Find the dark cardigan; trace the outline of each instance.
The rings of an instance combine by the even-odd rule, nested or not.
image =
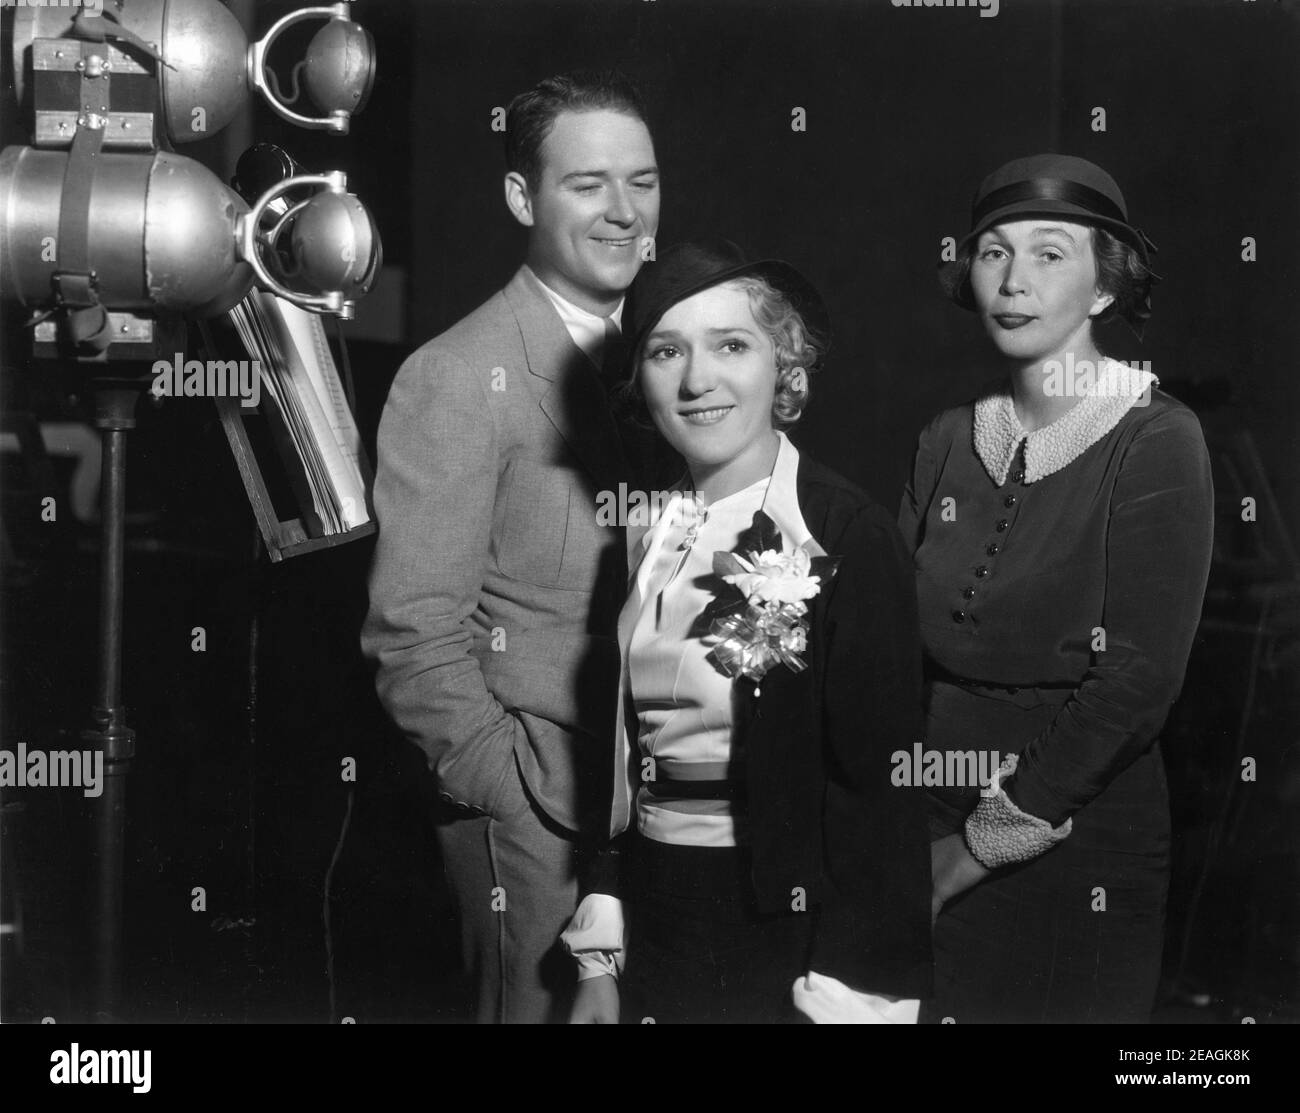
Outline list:
[[[841,558],[838,573],[811,603],[808,668],[799,674],[779,665],[764,677],[758,697],[753,682],[738,680],[737,744],[746,755],[754,895],[762,913],[793,913],[801,904],[818,915],[809,968],[862,991],[911,998],[928,996],[931,986],[930,904],[931,886],[929,838],[922,790],[893,785],[891,755],[923,740],[921,656],[912,565],[892,516],[844,479],[801,454],[796,484],[799,509],[811,534],[829,555]],[[599,850],[584,873],[583,892],[618,893],[620,837]],[[630,736],[635,737],[634,714],[629,706]]]

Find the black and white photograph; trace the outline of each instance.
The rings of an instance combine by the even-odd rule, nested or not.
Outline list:
[[[194,1086],[209,1030],[234,1054],[266,1054],[257,1027],[383,1026],[392,1047],[424,1047],[412,1027],[502,1025],[956,1025],[959,1033],[883,1032],[878,1055],[987,1067],[1009,1036],[1044,1053],[1016,1070],[1044,1084],[1071,1062],[1085,1091],[1248,1088],[1282,1065],[1254,1044],[1300,1011],[1300,0],[3,0],[0,33],[0,1024],[40,1037],[14,1059],[38,1095],[76,1084],[144,1094]],[[1080,1033],[1071,1059],[1048,1057],[1063,1024]]]

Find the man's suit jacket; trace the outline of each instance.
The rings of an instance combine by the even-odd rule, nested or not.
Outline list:
[[[922,788],[894,786],[892,753],[909,752],[923,737],[921,653],[913,567],[892,515],[841,477],[785,444],[778,457],[764,506],[789,548],[811,539],[810,552],[841,557],[837,573],[810,604],[807,665],[801,673],[776,665],[757,685],[744,679],[734,681],[735,746],[743,751],[754,892],[760,912],[789,913],[799,904],[820,911],[808,969],[833,977],[860,991],[909,998],[928,997],[931,991],[930,842]],[[623,886],[619,837],[587,865],[582,891],[618,894]],[[633,794],[642,768],[635,743],[637,721],[629,699],[621,698],[615,748]],[[638,602],[638,569],[647,548],[636,536],[631,541],[632,593],[620,619],[621,689],[627,691],[626,655]],[[617,786],[611,827],[616,835],[631,818],[620,803],[631,798]]]
[[[596,369],[576,345],[532,272],[523,267],[505,288],[463,320],[416,351],[398,370],[380,424],[374,504],[380,530],[370,580],[370,606],[362,634],[363,651],[376,661],[379,698],[405,735],[423,749],[442,793],[465,813],[491,814],[506,776],[518,767],[532,796],[555,821],[572,830],[605,830],[609,819],[610,748],[619,662],[613,630],[624,587],[625,553],[622,530],[597,518],[597,494],[629,479],[624,453]]]

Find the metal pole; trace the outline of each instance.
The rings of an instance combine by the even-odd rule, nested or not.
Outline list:
[[[123,951],[123,862],[124,858],[126,779],[135,746],[135,733],[126,726],[121,697],[123,630],[126,432],[135,426],[134,411],[141,388],[99,383],[96,388],[95,426],[101,430],[102,452],[100,591],[98,677],[91,726],[81,733],[82,742],[103,752],[103,793],[95,802],[93,858],[95,878],[92,1017],[95,1022],[111,1022],[119,1019],[122,985]]]

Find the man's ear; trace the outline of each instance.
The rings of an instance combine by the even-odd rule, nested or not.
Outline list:
[[[506,203],[511,213],[520,224],[526,227],[532,227],[534,223],[531,192],[524,177],[517,172],[511,171],[505,176],[504,185]]]

